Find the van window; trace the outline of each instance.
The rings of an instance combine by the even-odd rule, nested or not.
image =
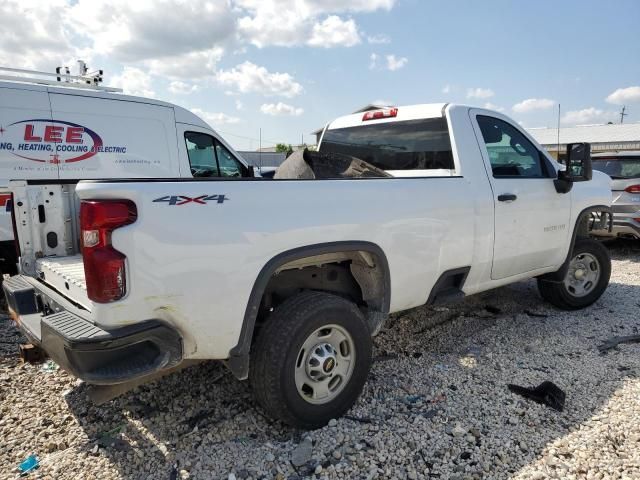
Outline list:
[[[216,139],[210,135],[197,132],[185,132],[185,138],[192,176],[194,177],[244,177],[249,176],[249,171],[240,161],[236,159],[228,149]]]
[[[224,177],[239,177],[243,176],[243,167],[233,155],[229,151],[226,147],[216,140],[216,151],[220,175]]]
[[[384,170],[400,170],[455,169],[447,124],[445,118],[434,118],[363,125],[352,127],[325,130],[319,150],[326,153],[340,153],[358,158]]]
[[[547,177],[541,152],[519,131],[512,125],[502,120],[487,116],[477,116],[478,124],[482,133],[491,165],[494,178],[508,177],[537,178]]]
[[[194,132],[185,132],[185,138],[192,176],[194,177],[215,177],[219,176],[219,172],[214,145],[214,140],[212,136],[206,134]]]

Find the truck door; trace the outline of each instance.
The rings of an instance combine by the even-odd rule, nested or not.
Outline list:
[[[571,194],[561,194],[556,192],[553,181],[557,174],[551,163],[527,136],[506,118],[480,110],[470,110],[471,118],[494,195],[494,246],[491,278],[495,280],[562,263],[565,254],[564,250],[570,230],[569,226]]]
[[[0,88],[0,187],[6,187],[9,180],[58,179],[58,167],[56,147],[59,131],[52,123],[51,109],[46,88],[34,86],[33,88]]]

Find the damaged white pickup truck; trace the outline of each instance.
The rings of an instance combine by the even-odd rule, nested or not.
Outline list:
[[[302,153],[280,168],[273,180],[250,178],[143,179],[87,181],[12,181],[14,217],[20,252],[19,275],[6,279],[3,286],[12,317],[32,342],[40,346],[64,369],[92,384],[109,385],[135,381],[194,359],[223,359],[238,379],[249,379],[258,402],[268,414],[296,426],[313,428],[348,411],[365,384],[371,361],[373,337],[389,314],[425,304],[449,301],[514,282],[536,277],[542,297],[561,309],[578,309],[594,303],[608,286],[611,265],[606,249],[590,237],[593,230],[609,228],[610,178],[592,169],[587,143],[568,146],[569,169],[558,164],[517,124],[501,113],[464,106],[437,104],[392,108],[342,117],[327,125],[317,153]],[[196,156],[202,163],[208,143],[204,141]]]

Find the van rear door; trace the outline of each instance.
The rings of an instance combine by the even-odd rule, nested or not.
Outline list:
[[[170,178],[179,176],[174,109],[169,106],[157,105],[120,98],[105,98],[100,96],[51,91],[49,95],[51,101],[52,115],[55,122],[65,127],[64,141],[60,145],[60,179],[141,178]]]

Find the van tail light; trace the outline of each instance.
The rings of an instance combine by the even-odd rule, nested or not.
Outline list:
[[[626,192],[636,194],[636,193],[640,193],[640,184],[636,184],[638,185],[633,185],[629,186],[626,188],[625,189]]]
[[[115,301],[125,296],[126,288],[125,255],[114,248],[111,243],[112,232],[116,229],[135,222],[137,215],[136,205],[131,200],[93,200],[95,201],[81,201],[80,213],[81,243],[88,299],[98,303],[106,303]]]
[[[398,108],[390,108],[386,109],[382,109],[370,111],[365,112],[362,118],[362,121],[375,120],[373,119],[389,118],[396,117],[398,112]]]

